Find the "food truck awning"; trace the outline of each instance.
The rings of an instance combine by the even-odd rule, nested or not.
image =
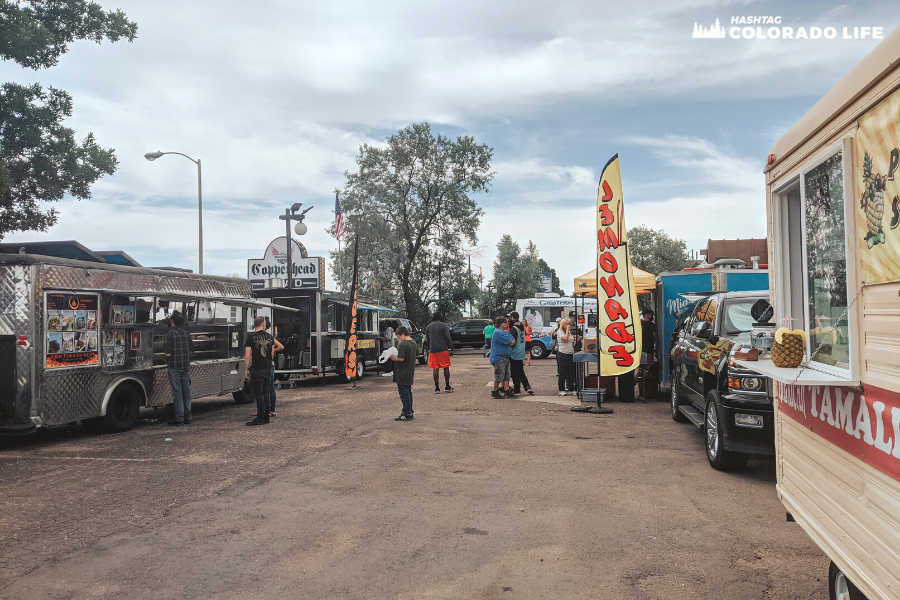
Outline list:
[[[574,279],[574,293],[578,295],[592,296],[596,296],[596,269],[595,269]],[[635,290],[637,294],[645,294],[654,292],[656,288],[656,277],[649,273],[640,269],[633,267]]]
[[[365,309],[376,310],[386,312],[399,313],[399,311],[395,309],[364,303],[361,302],[357,304],[361,308]]]
[[[221,303],[230,306],[277,309],[292,312],[300,312],[300,309],[273,304],[256,299],[236,297],[210,296],[182,293],[137,291],[133,290],[104,289],[92,289],[88,291],[129,296],[152,296],[164,300],[182,302],[204,301]]]

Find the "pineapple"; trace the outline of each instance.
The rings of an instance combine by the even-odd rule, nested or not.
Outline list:
[[[775,366],[780,367],[795,368],[799,366],[803,357],[803,349],[805,345],[805,335],[803,331],[793,331],[787,328],[780,328],[776,333],[771,355],[772,362]]]

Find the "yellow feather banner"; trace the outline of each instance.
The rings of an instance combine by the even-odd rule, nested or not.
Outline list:
[[[624,208],[621,175],[618,155],[614,155],[603,169],[598,190],[596,223],[597,231],[597,293],[599,314],[598,347],[600,376],[615,376],[634,370],[639,366],[641,353],[641,336],[638,305],[624,219]]]

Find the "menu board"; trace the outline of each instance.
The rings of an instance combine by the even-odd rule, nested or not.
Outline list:
[[[46,357],[45,365],[49,368],[97,365],[100,361],[100,342],[98,333],[98,296],[94,294],[48,293],[46,297],[46,332],[47,340],[45,353]]]

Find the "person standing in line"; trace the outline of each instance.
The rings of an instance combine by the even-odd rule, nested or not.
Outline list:
[[[650,368],[656,362],[656,344],[657,332],[656,325],[654,321],[654,312],[650,309],[644,309],[641,314],[642,353],[638,375],[638,381],[639,397],[643,402],[644,398],[644,382]]]
[[[558,347],[557,352],[558,374],[558,387],[560,396],[571,395],[576,393],[575,379],[574,346],[576,335],[571,330],[571,325],[568,319],[562,319],[557,333]]]
[[[412,388],[414,378],[417,349],[416,343],[411,339],[409,330],[403,326],[399,326],[395,332],[400,341],[397,347],[398,355],[389,357],[390,361],[394,362],[393,380],[397,385],[402,405],[401,415],[394,420],[399,421],[408,421],[414,419]]]
[[[485,339],[485,349],[486,351],[484,355],[485,358],[489,357],[491,348],[492,338],[495,327],[492,322],[485,327],[483,331]]]
[[[244,361],[247,366],[245,376],[251,379],[251,387],[257,402],[257,416],[245,425],[253,426],[270,423],[270,411],[264,389],[270,379],[273,352],[282,350],[283,346],[269,334],[265,330],[266,318],[258,315],[253,322],[255,330],[246,337]]]
[[[385,329],[382,335],[382,351],[392,347],[398,347],[399,343],[398,336],[393,328],[389,324]],[[391,376],[394,368],[394,361],[387,361],[385,365],[385,372],[381,376]]]
[[[453,353],[453,346],[449,328],[442,320],[442,316],[439,312],[435,312],[432,317],[432,323],[428,325],[425,332],[427,342],[429,346],[429,366],[433,371],[435,394],[440,393],[439,378],[439,371],[443,368],[445,385],[444,391],[448,393],[455,391],[450,385],[450,357]]]
[[[174,311],[170,319],[170,328],[165,335],[164,350],[168,367],[167,372],[173,397],[174,413],[174,419],[167,423],[171,425],[178,426],[192,423],[193,419],[192,414],[189,369],[190,365],[190,356],[193,349],[192,340],[189,333],[184,329],[184,316],[178,311]]]
[[[517,396],[509,389],[510,371],[510,354],[516,343],[509,331],[507,318],[502,316],[497,318],[495,322],[496,328],[493,334],[490,357],[490,361],[494,371],[494,380],[491,398],[497,399],[508,398],[513,398]],[[499,390],[502,384],[503,392]]]
[[[512,349],[510,356],[510,362],[511,374],[513,385],[513,394],[520,394],[523,388],[530,395],[534,394],[524,370],[524,366],[526,359],[530,359],[527,352],[526,331],[526,322],[518,320],[518,313],[514,312],[510,314],[512,326],[509,331],[517,343]]]
[[[276,392],[275,387],[275,373],[274,352],[273,352],[271,368],[271,375],[263,388],[263,393],[266,398],[267,407],[269,407],[270,417],[275,417],[275,409]],[[272,328],[272,323],[267,315],[265,318],[265,330],[268,330]],[[255,412],[251,415],[255,417],[259,414]],[[274,338],[274,330],[273,332],[273,340]]]

